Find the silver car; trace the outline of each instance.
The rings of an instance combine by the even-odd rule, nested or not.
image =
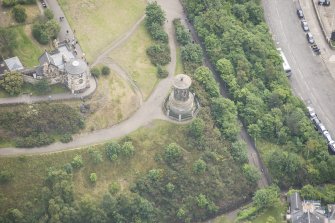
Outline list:
[[[315,43],[313,36],[310,32],[307,32],[306,35],[306,37],[309,43],[311,44]]]
[[[309,28],[306,20],[301,20],[301,25],[302,27],[305,32],[309,31]]]

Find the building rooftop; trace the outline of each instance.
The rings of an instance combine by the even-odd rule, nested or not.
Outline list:
[[[65,68],[65,66],[66,62],[70,60],[75,58],[75,56],[73,53],[66,44],[63,43],[59,44],[57,49],[49,53],[47,52],[45,52],[40,56],[39,61],[40,65],[46,64],[45,63],[54,65],[58,67],[58,69],[62,70],[62,72]]]
[[[86,62],[81,59],[73,59],[66,63],[65,69],[67,73],[74,75],[81,74],[85,72],[88,68]]]
[[[10,72],[11,71],[16,71],[23,70],[24,68],[21,62],[17,56],[11,58],[4,60],[4,61]]]
[[[174,85],[175,88],[180,89],[188,89],[191,85],[192,82],[190,77],[188,75],[182,74],[177,74],[179,75],[175,76],[173,85]]]

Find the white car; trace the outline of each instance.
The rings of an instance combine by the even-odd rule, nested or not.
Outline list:
[[[309,28],[306,20],[301,20],[301,25],[302,27],[305,32],[309,31]]]
[[[311,106],[307,106],[307,107],[309,114],[310,118],[313,119],[314,117],[318,117],[317,116],[314,110]]]
[[[329,143],[333,142],[332,138],[329,132],[327,130],[322,133],[325,139],[327,139],[328,144]]]

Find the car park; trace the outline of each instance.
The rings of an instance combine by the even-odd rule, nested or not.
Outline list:
[[[318,3],[320,5],[325,6],[329,6],[330,4],[330,0],[319,0]]]
[[[304,20],[301,20],[301,25],[303,29],[305,32],[309,31],[309,28],[306,20],[302,19]]]
[[[306,35],[306,37],[308,41],[310,44],[314,44],[315,42],[313,36],[310,32],[307,32]]]
[[[297,14],[300,19],[304,18],[304,15],[302,9],[297,9]]]

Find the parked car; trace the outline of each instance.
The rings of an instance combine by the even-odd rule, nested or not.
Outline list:
[[[319,5],[328,6],[330,5],[330,0],[319,0],[318,3]]]
[[[309,116],[312,120],[312,118],[317,117],[316,112],[315,114],[314,108],[310,107],[312,106],[307,106],[307,109],[309,113]]]
[[[304,15],[302,9],[297,9],[297,14],[300,19],[304,18]]]
[[[333,141],[331,142],[329,142],[328,145],[328,150],[330,154],[335,155],[335,142]]]
[[[309,28],[306,20],[302,19],[304,20],[301,20],[301,25],[303,29],[305,32],[309,31]]]
[[[318,44],[315,44],[311,45],[312,50],[318,55],[321,54],[320,48],[316,45]]]
[[[44,0],[40,0],[42,6],[45,8],[47,7],[46,2],[45,4]]]
[[[307,32],[306,35],[306,37],[308,41],[310,44],[314,44],[315,42],[313,36],[310,32]]]
[[[327,131],[326,127],[320,122],[320,123],[316,126],[318,130],[322,135],[324,131]]]
[[[326,142],[329,143],[333,141],[331,136],[329,132],[327,130],[323,132],[323,134],[324,138],[328,141]]]

